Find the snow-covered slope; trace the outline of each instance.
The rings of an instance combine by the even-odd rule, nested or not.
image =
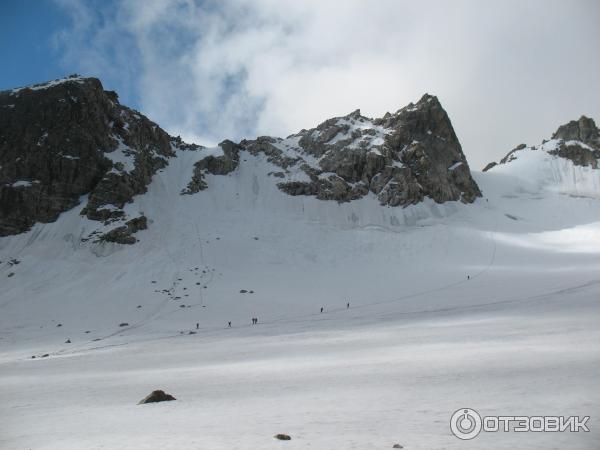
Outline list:
[[[537,146],[529,147],[513,152],[509,162],[494,167],[491,172],[515,178],[522,185],[523,189],[529,189],[533,192],[551,191],[568,195],[598,197],[600,196],[600,171],[590,166],[581,166],[566,158],[554,154],[560,141],[556,140],[551,140]]]
[[[89,239],[115,226],[81,216],[78,208],[62,213],[54,223],[37,223],[27,232],[0,239],[0,449],[63,449],[72,448],[275,449],[390,448],[398,442],[408,449],[483,447],[492,449],[537,448],[597,449],[598,445],[600,334],[596,321],[600,312],[600,203],[596,168],[573,165],[572,161],[551,153],[550,142],[545,147],[515,152],[516,159],[473,176],[483,195],[469,205],[456,200],[438,204],[429,198],[418,204],[401,207],[383,206],[375,191],[341,204],[305,195],[290,196],[279,188],[281,166],[269,152],[240,150],[235,160],[235,147],[176,149],[143,192],[122,207],[128,217],[148,217],[148,227],[136,232],[137,244],[129,246]],[[463,406],[479,410],[482,415],[591,415],[590,433],[483,433],[472,443],[458,440],[449,431],[450,415]],[[178,401],[152,405],[135,405],[153,389],[166,389]],[[197,173],[203,183],[197,191],[184,194]],[[275,433],[290,433],[291,442],[274,441]],[[290,153],[283,139],[272,144]]]
[[[594,375],[600,369],[597,326],[600,235],[600,202],[595,198],[567,197],[549,191],[531,192],[512,182],[513,177],[492,171],[475,175],[485,197],[472,204],[427,202],[405,208],[382,208],[374,195],[343,204],[285,195],[267,174],[274,169],[264,155],[245,155],[236,171],[224,176],[207,175],[208,188],[194,195],[180,195],[201,152],[181,151],[164,170],[158,172],[146,193],[127,205],[127,213],[152,216],[151,226],[137,234],[139,241],[135,246],[80,241],[98,224],[69,211],[52,224],[36,224],[29,233],[1,238],[0,362],[3,427],[2,448],[156,448],[280,448],[272,435],[278,432],[291,433],[291,448],[387,448],[399,441],[408,448],[465,448],[447,429],[451,412],[465,406],[481,409],[482,414],[599,414]],[[482,435],[477,443],[488,448],[593,448],[599,436],[592,434]],[[134,404],[154,388],[164,388],[179,399],[171,404],[145,407]],[[259,325],[251,325],[251,317],[259,317]]]

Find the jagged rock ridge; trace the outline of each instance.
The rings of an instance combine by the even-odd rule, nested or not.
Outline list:
[[[469,167],[449,118],[436,97],[425,94],[417,104],[411,104],[393,114],[388,113],[383,118],[373,119],[362,116],[359,109],[346,116],[330,119],[313,129],[302,131],[285,139],[269,137],[260,137],[255,140],[244,140],[239,143],[241,149],[253,154],[264,153],[272,163],[282,169],[271,174],[281,179],[278,185],[281,190],[291,195],[311,195],[323,200],[350,201],[374,192],[382,205],[404,206],[421,202],[427,196],[439,203],[458,200],[469,203],[482,194],[471,176]]]
[[[43,84],[0,92],[0,236],[24,232],[37,222],[54,222],[59,214],[83,203],[81,214],[104,225],[80,240],[129,244],[136,242],[134,234],[152,223],[143,214],[129,217],[124,207],[134,196],[145,192],[155,173],[166,166],[178,151],[193,150],[198,152],[191,179],[180,194],[195,194],[207,188],[206,174],[227,175],[238,169],[242,153],[265,156],[275,169],[270,173],[281,191],[291,195],[310,195],[322,200],[345,202],[373,193],[382,205],[403,206],[418,203],[428,197],[439,203],[453,201],[471,202],[481,194],[470,173],[468,165],[448,116],[435,96],[426,95],[418,102],[378,119],[363,117],[358,110],[346,116],[331,119],[312,129],[285,138],[261,137],[236,143],[225,139],[218,147],[209,149],[171,137],[156,124],[138,112],[120,104],[116,93],[104,90],[98,79],[72,76]]]

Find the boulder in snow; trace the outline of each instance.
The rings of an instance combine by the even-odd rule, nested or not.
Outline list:
[[[279,433],[281,434],[276,434],[274,437],[275,439],[289,441],[287,440],[291,440],[291,438],[290,436],[286,434],[283,434]]]
[[[155,390],[150,394],[140,401],[138,404],[143,404],[159,402],[177,400],[171,395],[166,393],[162,390]]]

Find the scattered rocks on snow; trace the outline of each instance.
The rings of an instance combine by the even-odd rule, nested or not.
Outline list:
[[[140,401],[138,404],[143,404],[159,402],[170,401],[176,400],[176,398],[171,395],[166,393],[162,390],[155,390],[150,394]]]

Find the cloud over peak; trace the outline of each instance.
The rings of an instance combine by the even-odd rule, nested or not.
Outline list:
[[[467,154],[476,168],[506,152],[513,144],[528,139],[537,142],[560,123],[583,114],[600,116],[600,88],[597,75],[600,62],[591,56],[600,37],[597,25],[600,8],[594,0],[570,2],[544,1],[519,2],[439,1],[335,1],[239,0],[217,1],[170,0],[126,0],[114,3],[55,0],[72,18],[72,26],[57,33],[56,41],[66,67],[97,76],[171,132],[193,140],[208,142],[267,134],[285,135],[358,108],[372,116],[395,110],[427,92],[438,95],[448,111]]]

